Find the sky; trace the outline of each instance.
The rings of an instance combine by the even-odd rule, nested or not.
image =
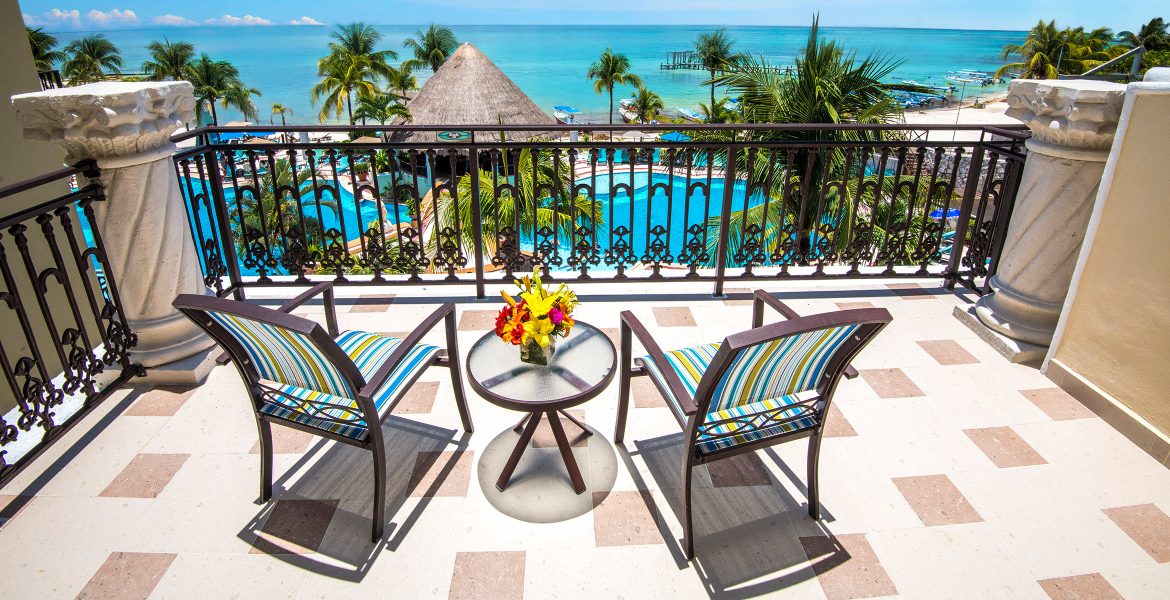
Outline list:
[[[1170,18],[1170,5],[1163,0],[878,0],[637,0],[559,0],[373,0],[353,1],[289,0],[273,1],[213,0],[183,1],[157,0],[19,0],[26,24],[56,31],[211,25],[242,27],[282,25],[325,25],[359,20],[376,24],[420,24],[434,22],[454,25],[485,24],[598,24],[808,25],[814,12],[820,12],[822,25],[837,27],[855,26],[1025,30],[1041,19],[1056,19],[1058,25],[1105,26],[1118,30],[1134,30],[1157,15]]]

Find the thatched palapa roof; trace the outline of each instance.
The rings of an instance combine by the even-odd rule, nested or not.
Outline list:
[[[464,42],[442,65],[407,104],[411,114],[411,123],[418,125],[437,125],[437,130],[394,134],[394,142],[437,143],[438,132],[456,125],[497,125],[501,123],[512,125],[528,124],[539,125],[555,125],[557,120],[544,112],[508,77],[491,60],[472,44]],[[510,141],[524,141],[536,136],[552,136],[549,132],[535,131],[510,131],[505,134]],[[498,140],[498,132],[491,137]]]

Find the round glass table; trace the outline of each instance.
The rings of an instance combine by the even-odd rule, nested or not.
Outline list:
[[[468,354],[466,366],[469,384],[480,395],[497,406],[528,413],[514,429],[520,433],[520,437],[496,483],[497,488],[503,491],[542,418],[547,418],[576,493],[584,492],[585,486],[560,419],[563,415],[590,436],[592,432],[564,410],[585,402],[601,393],[613,378],[616,371],[617,354],[613,343],[607,335],[587,323],[577,321],[568,337],[557,339],[555,351],[547,365],[535,365],[521,362],[519,348],[501,340],[492,332],[487,333],[473,345]]]

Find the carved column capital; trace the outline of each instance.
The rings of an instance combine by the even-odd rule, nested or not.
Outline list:
[[[184,123],[193,121],[195,104],[192,85],[187,82],[101,82],[13,96],[12,101],[27,140],[56,142],[67,150],[67,162],[74,163],[83,159],[97,159],[101,167],[118,167],[149,162],[174,151],[170,138]]]
[[[1050,154],[1054,152],[1072,153],[1078,155],[1067,158],[1090,159],[1090,154],[1100,154],[1102,162],[1113,141],[1124,101],[1126,86],[1116,83],[1091,80],[1024,80],[1012,81],[1007,98],[1008,107],[1006,114],[1024,122],[1032,132],[1031,144],[1041,151]]]

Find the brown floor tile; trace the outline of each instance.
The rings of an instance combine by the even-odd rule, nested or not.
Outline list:
[[[449,593],[448,600],[478,600],[483,599],[520,600],[524,597],[525,563],[526,555],[524,551],[504,551],[500,552],[457,552],[454,565]]]
[[[887,368],[885,369],[876,369],[858,370],[862,378],[881,398],[921,397],[925,395],[901,369],[895,368]]]
[[[197,386],[158,386],[141,394],[137,400],[123,415],[128,416],[157,416],[166,417],[173,416],[185,403],[198,388]]]
[[[654,307],[653,311],[658,327],[675,327],[696,326],[696,322],[689,307]]]
[[[841,310],[863,309],[868,308],[875,308],[875,305],[869,302],[859,301],[855,301],[851,302],[839,302],[834,304]]]
[[[954,340],[928,340],[926,341],[918,341],[917,344],[941,365],[952,365],[975,364],[981,362],[968,352]]]
[[[153,498],[159,495],[190,456],[185,454],[138,454],[131,461],[99,495],[105,497]]]
[[[631,379],[631,400],[634,407],[639,408],[646,408],[667,407],[666,401],[649,377],[637,377]]]
[[[1052,600],[1123,600],[1122,596],[1109,583],[1101,574],[1097,573],[1088,574],[1042,580],[1038,582]]]
[[[271,511],[260,529],[250,551],[254,554],[307,554],[316,553],[329,527],[337,508],[338,500],[319,500],[297,499],[297,500],[275,500]]]
[[[609,493],[601,492],[593,492],[595,542],[597,546],[648,545],[665,543],[657,525],[657,513],[650,495],[648,491],[614,491]]]
[[[824,438],[843,437],[852,437],[858,435],[844,415],[835,404],[831,404],[829,408],[824,427],[823,434]]]
[[[754,486],[770,486],[772,482],[767,469],[757,454],[753,453],[745,453],[706,464],[714,488]]]
[[[380,335],[400,339],[404,339],[408,336],[410,332],[400,331],[395,332],[376,332]]]
[[[361,295],[350,307],[348,312],[353,313],[373,313],[386,312],[394,301],[395,295]]]
[[[532,444],[534,448],[552,448],[557,447],[555,437],[547,418],[542,418],[532,438]],[[561,415],[560,420],[571,447],[586,447],[590,438],[576,425]],[[567,413],[585,423],[584,410],[568,410]]]
[[[398,414],[425,414],[430,413],[438,393],[439,382],[416,381],[408,390],[394,408],[393,413]]]
[[[1007,426],[977,429],[968,429],[963,431],[995,465],[1001,468],[1005,468],[1046,464],[1046,460],[1029,445],[1011,428]]]
[[[494,330],[496,317],[499,311],[495,310],[464,310],[460,316],[458,327],[459,331],[473,331],[486,332],[490,330]]]
[[[1021,390],[1020,393],[1055,421],[1091,418],[1097,417],[1095,413],[1082,404],[1069,394],[1059,387]]]
[[[830,537],[824,536],[801,537],[800,542],[806,554],[828,600],[839,600],[894,595],[898,592],[864,534],[849,534]]]
[[[723,300],[724,305],[729,306],[740,306],[745,305],[749,306],[753,304],[754,300],[753,289],[728,289],[724,290],[727,298]]]
[[[122,600],[145,599],[149,597],[176,557],[174,553],[159,553],[113,552],[109,555],[77,596],[77,600]]]
[[[897,296],[905,300],[922,300],[933,299],[933,293],[929,290],[916,283],[893,283],[886,286]]]
[[[271,427],[273,442],[273,454],[303,454],[315,439],[322,439],[311,434],[287,427],[273,425]],[[250,448],[250,454],[258,454],[260,450],[259,440]]]
[[[4,524],[18,515],[35,497],[26,495],[0,495],[0,525]]]
[[[598,330],[605,334],[611,341],[614,345],[614,347],[620,351],[620,329],[617,327],[609,327],[607,328],[599,327]]]
[[[891,480],[902,494],[910,506],[926,526],[946,525],[981,522],[982,518],[945,474],[903,477],[896,477]]]
[[[413,497],[425,497],[446,496],[461,497],[467,495],[473,466],[474,451],[457,452],[451,451],[418,452],[408,488],[408,496]]]
[[[1153,504],[1145,504],[1104,509],[1103,512],[1158,563],[1170,563],[1170,517]]]

